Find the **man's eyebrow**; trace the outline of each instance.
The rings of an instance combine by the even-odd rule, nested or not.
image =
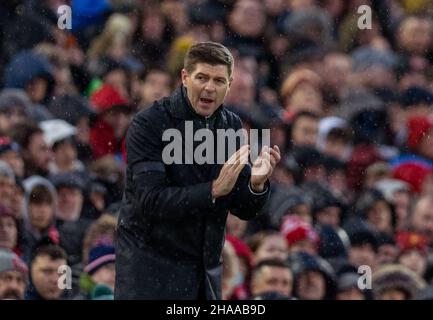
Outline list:
[[[209,77],[209,75],[201,72],[200,72],[195,75],[197,76],[202,76]]]

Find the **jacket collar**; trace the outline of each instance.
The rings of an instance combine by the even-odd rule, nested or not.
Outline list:
[[[176,118],[185,120],[188,119],[198,119],[203,121],[207,118],[196,113],[191,104],[187,96],[186,88],[181,84],[172,94],[170,97],[170,103],[168,109],[171,115]],[[222,105],[217,108],[217,109],[211,116],[206,119],[212,120],[223,110],[224,106]]]

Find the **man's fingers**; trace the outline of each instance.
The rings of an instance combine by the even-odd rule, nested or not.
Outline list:
[[[249,145],[244,145],[238,150],[228,159],[226,163],[232,165],[239,161],[242,155],[242,154],[249,153]]]
[[[278,146],[274,146],[274,148],[270,149],[270,153],[271,157],[274,157],[276,161],[277,164],[281,159],[281,155],[279,151]]]

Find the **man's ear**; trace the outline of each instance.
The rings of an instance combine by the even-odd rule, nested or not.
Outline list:
[[[186,69],[182,69],[181,71],[181,75],[182,83],[184,86],[185,87],[187,87],[187,83],[188,71],[187,73]]]

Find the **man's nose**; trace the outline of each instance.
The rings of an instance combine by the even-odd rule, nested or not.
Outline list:
[[[215,90],[215,86],[213,82],[214,81],[208,81],[205,86],[205,90],[208,91],[213,91]]]

